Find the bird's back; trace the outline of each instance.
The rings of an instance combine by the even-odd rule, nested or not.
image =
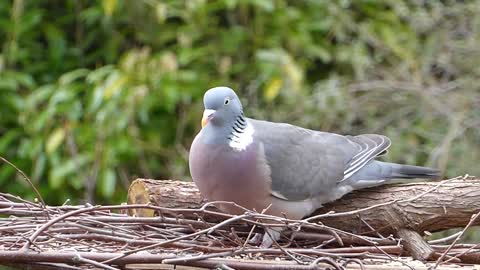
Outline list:
[[[265,156],[271,169],[272,186],[272,190],[282,196],[289,200],[302,200],[323,195],[328,195],[335,190],[338,181],[342,180],[345,165],[349,162],[348,157],[352,155],[353,150],[343,146],[348,145],[347,139],[343,136],[331,133],[326,133],[302,128],[288,124],[249,119],[255,128],[254,138],[264,144]]]

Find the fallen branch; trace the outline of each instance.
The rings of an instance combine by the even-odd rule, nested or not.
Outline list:
[[[458,177],[440,182],[421,182],[406,184],[391,185],[356,191],[335,202],[329,204],[315,213],[307,221],[318,221],[327,226],[359,235],[382,235],[387,236],[392,234],[402,239],[408,251],[418,260],[436,259],[440,256],[421,238],[425,231],[435,232],[453,228],[464,227],[469,223],[471,216],[480,211],[480,180],[476,180],[469,177]],[[193,182],[162,181],[143,179],[137,179],[131,185],[128,196],[128,202],[137,204],[141,203],[173,208],[200,208],[205,202]],[[155,210],[146,209],[132,209],[131,215],[146,217],[155,215]],[[471,225],[480,225],[480,220],[475,220]],[[204,220],[210,220],[208,216]]]
[[[468,224],[470,218],[480,210],[480,180],[464,179],[460,177],[440,182],[421,182],[417,183],[392,185],[355,191],[317,211],[314,215],[326,225],[360,234],[371,233],[373,228],[378,232],[384,234],[396,233],[398,227],[403,227],[421,233],[425,231],[434,232],[454,228],[463,227]],[[194,209],[199,208],[206,202],[201,196],[194,183],[178,181],[137,179],[132,184],[129,190],[128,199],[128,204],[148,204],[161,207]],[[153,217],[155,209],[132,209],[129,214],[141,217]],[[480,221],[476,221],[473,225],[479,225]]]

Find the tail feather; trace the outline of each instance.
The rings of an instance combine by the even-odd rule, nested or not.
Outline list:
[[[359,189],[377,186],[389,183],[400,183],[405,179],[420,179],[433,180],[441,178],[441,172],[437,169],[426,167],[391,163],[373,160],[345,182],[345,184],[350,186],[354,189]]]
[[[391,163],[385,163],[391,166],[391,174],[389,178],[396,179],[400,178],[401,179],[421,178],[428,179],[436,179],[440,177],[440,171],[437,169],[426,167],[399,164]]]

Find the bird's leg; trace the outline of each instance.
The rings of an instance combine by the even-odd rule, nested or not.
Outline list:
[[[272,246],[272,244],[280,239],[281,232],[281,228],[272,228],[270,227],[265,229],[265,233],[263,236],[262,242],[260,246],[262,248],[268,248]]]

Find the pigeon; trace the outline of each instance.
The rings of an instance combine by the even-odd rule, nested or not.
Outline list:
[[[276,216],[292,219],[302,219],[329,202],[336,200],[352,191],[392,183],[399,180],[416,178],[435,179],[439,176],[439,171],[432,168],[391,163],[374,160],[385,153],[392,142],[384,135],[370,134],[351,136],[312,130],[285,123],[278,123],[247,118],[244,114],[240,99],[231,88],[220,86],[208,90],[204,95],[204,111],[202,121],[202,128],[193,140],[189,155],[189,166],[191,177],[202,195],[209,201],[228,201],[236,204],[218,204],[219,210],[236,215],[243,214],[246,210],[237,206]],[[261,247],[269,247],[281,234],[277,231],[273,230],[264,235]]]

